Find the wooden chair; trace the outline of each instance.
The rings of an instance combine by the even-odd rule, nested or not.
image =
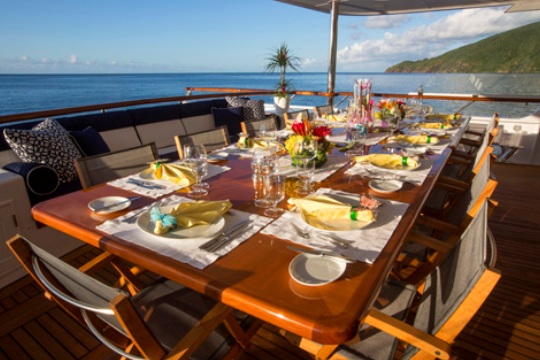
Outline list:
[[[86,188],[112,180],[123,177],[142,171],[148,167],[148,163],[159,159],[159,155],[154,142],[148,144],[132,148],[107,153],[80,158],[75,161],[75,165],[82,187]]]
[[[250,137],[254,137],[259,130],[261,126],[264,126],[266,131],[277,131],[278,129],[276,122],[276,117],[272,116],[273,117],[268,117],[264,119],[259,120],[255,120],[241,123],[242,132],[246,134]]]
[[[250,346],[249,337],[253,335],[258,325],[251,317],[245,316],[241,319],[233,314],[233,309],[173,282],[163,279],[133,295],[123,290],[106,284],[89,275],[102,265],[111,263],[111,255],[105,255],[80,269],[73,267],[20,236],[16,236],[8,241],[8,246],[31,276],[44,290],[47,297],[56,302],[72,316],[82,322],[102,343],[121,356],[131,359],[154,359],[171,358],[186,359],[193,355],[199,358],[221,358],[228,354],[237,354],[245,347]]]
[[[374,307],[369,312],[362,322],[357,338],[340,345],[323,345],[286,333],[287,338],[314,355],[318,359],[392,359],[400,341],[408,345],[403,353],[402,359],[432,358],[449,359],[453,342],[485,301],[500,278],[500,273],[493,268],[494,258],[486,259],[486,249],[490,240],[488,236],[487,219],[488,205],[485,201],[477,215],[462,234],[460,239],[447,258],[428,276],[423,284],[415,291],[414,287],[391,280],[384,285]],[[417,291],[420,295],[419,301],[414,301]]]
[[[306,109],[302,110],[288,112],[283,114],[286,128],[290,128],[292,124],[299,114],[303,115],[302,116],[302,119],[310,119],[309,111]]]
[[[333,115],[334,111],[333,106],[329,105],[324,105],[326,106],[315,106],[313,109],[313,111],[315,115],[317,118],[321,118],[325,115]]]
[[[214,150],[228,146],[230,144],[230,140],[228,130],[226,126],[221,126],[214,129],[206,131],[196,133],[188,135],[177,135],[174,137],[180,159],[184,159],[183,152],[183,145],[204,145],[206,151],[210,152]]]
[[[488,200],[488,214],[490,215],[497,203],[490,199],[498,183],[490,177],[490,162],[486,160],[470,184],[455,182],[455,186],[463,189],[462,193],[456,197],[444,219],[423,214],[418,217],[412,230],[408,237],[408,242],[404,246],[400,255],[394,265],[393,273],[402,280],[412,284],[418,284],[445,258],[459,240],[463,231],[467,228],[484,203]]]

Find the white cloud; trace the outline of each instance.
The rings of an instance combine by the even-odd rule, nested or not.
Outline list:
[[[67,61],[68,64],[76,64],[78,61],[78,59],[76,55],[70,55],[70,56]]]
[[[387,16],[373,16],[369,17],[364,26],[369,29],[389,29],[409,22],[410,18],[409,15],[391,15]]]
[[[317,63],[317,60],[312,58],[306,58],[302,60],[302,67],[308,67],[312,65]]]
[[[540,20],[540,11],[509,14],[504,14],[505,8],[488,8],[470,9],[452,12],[447,16],[428,25],[420,25],[412,28],[402,33],[397,33],[389,31],[385,32],[382,39],[366,40],[343,48],[338,51],[338,63],[343,70],[349,66],[358,68],[359,63],[372,71],[379,71],[396,63],[407,60],[416,60],[436,56],[460,46],[474,42],[491,35],[508,30]],[[384,19],[377,22],[382,26]],[[369,26],[374,26],[374,19]],[[379,18],[389,18],[384,15]]]

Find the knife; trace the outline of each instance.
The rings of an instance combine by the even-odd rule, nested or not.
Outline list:
[[[226,243],[227,238],[232,238],[237,232],[241,230],[249,224],[251,220],[247,219],[240,222],[232,227],[228,230],[223,232],[220,236],[205,243],[198,247],[200,249],[208,251],[213,251],[217,250],[222,246],[221,242]]]
[[[164,189],[165,187],[165,186],[147,182],[141,181],[131,178],[126,181],[129,183],[140,186],[144,188],[151,189]]]
[[[287,246],[288,249],[298,252],[308,254],[322,256],[326,256],[336,258],[344,261],[348,263],[352,263],[357,262],[357,260],[352,258],[348,257],[335,253],[321,250],[317,249],[309,249],[291,246]]]
[[[131,197],[126,199],[112,204],[106,205],[96,208],[93,209],[94,212],[98,212],[104,210],[115,207],[116,206],[135,200],[139,198],[141,198],[141,196],[134,196],[136,197]]]

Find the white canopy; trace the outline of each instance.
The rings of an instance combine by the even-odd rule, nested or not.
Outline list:
[[[334,93],[335,81],[337,45],[338,15],[367,16],[390,15],[412,13],[462,9],[499,6],[510,6],[505,12],[510,12],[540,10],[540,0],[426,0],[275,0],[285,3],[331,14],[330,44],[327,93]]]
[[[310,9],[328,13],[332,13],[332,3],[335,1],[339,2],[339,15],[370,16],[399,14],[448,10],[485,7],[502,6],[510,6],[507,12],[536,10],[540,9],[540,0],[434,0],[275,0],[282,2]]]

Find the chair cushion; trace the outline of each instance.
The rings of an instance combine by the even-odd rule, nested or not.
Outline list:
[[[110,149],[98,131],[96,131],[93,127],[89,126],[87,128],[81,131],[70,131],[69,133],[72,138],[83,156],[87,156],[96,155],[112,151]]]
[[[245,121],[256,120],[265,118],[264,104],[264,100],[253,100],[236,97],[225,97],[229,107],[244,107],[244,117]]]
[[[50,165],[58,174],[59,178],[62,183],[70,181],[78,177],[74,164],[74,160],[82,156],[70,137],[68,131],[63,128],[60,124],[53,119],[47,119],[35,126],[31,130],[13,129],[4,129],[4,136],[6,140],[15,153],[25,162],[35,162]]]
[[[227,126],[229,134],[235,135],[242,132],[241,126],[241,122],[244,121],[244,108],[240,106],[241,107],[217,108],[212,108],[212,113],[214,117],[215,127],[223,126]]]

